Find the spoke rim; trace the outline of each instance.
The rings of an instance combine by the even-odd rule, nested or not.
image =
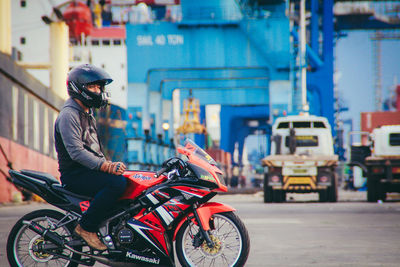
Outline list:
[[[185,229],[182,240],[183,256],[190,266],[233,266],[238,262],[242,248],[242,238],[238,228],[230,218],[217,214],[213,215],[215,229],[211,231],[212,239],[221,241],[219,251],[216,253],[209,253],[203,250],[201,245],[197,248],[193,248],[192,239],[198,233],[199,227],[190,222],[189,226]]]

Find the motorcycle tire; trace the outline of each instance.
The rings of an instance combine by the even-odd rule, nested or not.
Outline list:
[[[23,216],[13,227],[8,237],[7,244],[7,256],[11,267],[44,266],[54,266],[73,267],[78,266],[78,263],[50,254],[37,251],[35,252],[33,248],[41,245],[45,243],[43,237],[30,229],[28,227],[23,221],[33,221],[45,228],[48,228],[50,224],[49,219],[52,223],[56,223],[66,216],[65,215],[55,210],[44,209],[42,210],[37,210]],[[67,224],[58,228],[53,231],[62,236],[64,236],[67,240],[72,238],[73,226],[69,224]],[[66,255],[69,259],[79,260],[81,256],[68,250],[60,248],[57,252]],[[75,247],[76,250],[81,250],[81,248]]]
[[[218,213],[213,215],[210,221],[210,239],[214,242],[215,246],[210,249],[204,240],[199,246],[195,247],[196,241],[195,239],[200,237],[199,232],[199,227],[191,221],[186,221],[182,226],[178,232],[176,240],[176,251],[177,257],[181,265],[186,267],[201,266],[244,266],[248,256],[250,247],[250,241],[248,233],[242,221],[232,212]]]

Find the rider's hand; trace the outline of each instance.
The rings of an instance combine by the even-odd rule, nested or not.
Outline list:
[[[101,171],[116,175],[122,175],[126,169],[126,166],[121,162],[113,162],[107,161],[103,163],[100,169]]]

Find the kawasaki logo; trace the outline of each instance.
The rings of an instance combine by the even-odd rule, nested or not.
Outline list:
[[[155,264],[159,264],[160,263],[160,259],[154,258],[149,258],[144,256],[138,255],[135,254],[129,251],[126,253],[126,257],[133,259],[142,261]]]
[[[141,174],[135,174],[133,177],[133,178],[143,180],[150,180],[153,179],[149,176],[146,176]]]

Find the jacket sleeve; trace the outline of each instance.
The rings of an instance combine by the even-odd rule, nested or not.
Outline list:
[[[59,119],[57,126],[57,129],[59,132],[66,150],[72,160],[77,162],[82,165],[94,170],[99,170],[102,164],[106,161],[105,158],[96,156],[92,153],[84,148],[84,145],[82,139],[82,130],[79,118],[79,115],[74,112],[65,112],[60,114]]]

